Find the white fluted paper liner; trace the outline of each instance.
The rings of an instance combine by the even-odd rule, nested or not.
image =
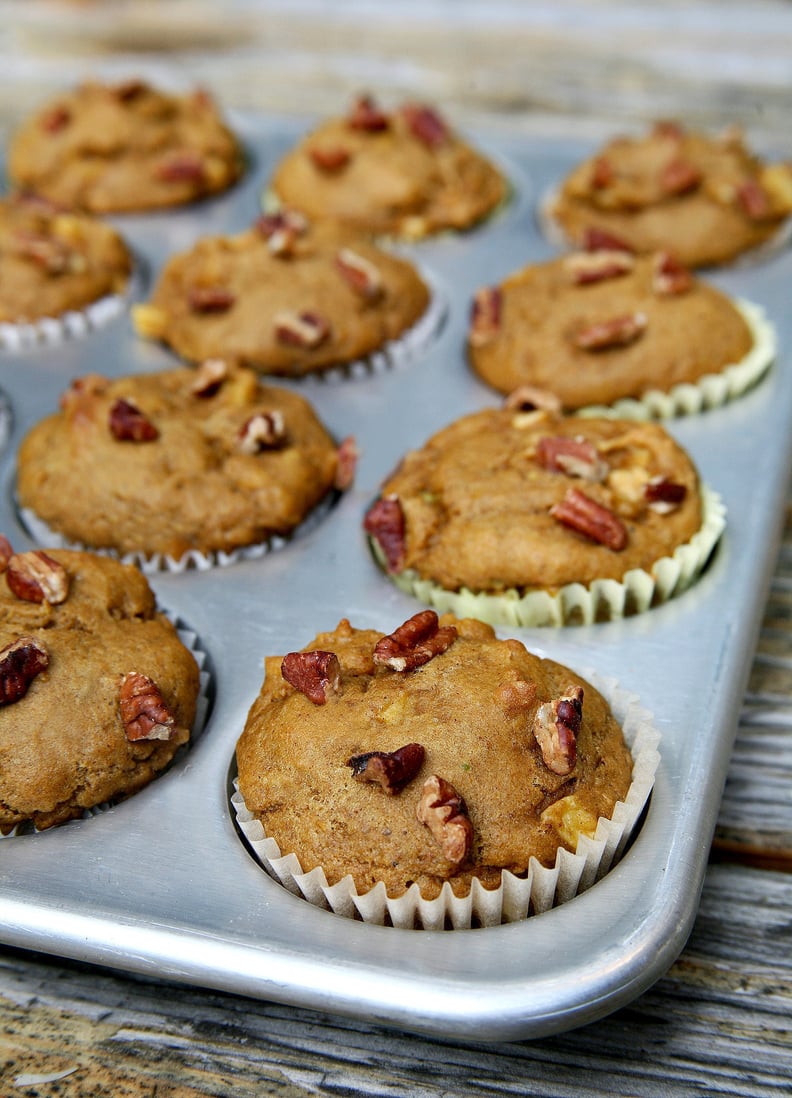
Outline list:
[[[500,888],[487,890],[474,878],[468,897],[456,897],[446,881],[438,898],[425,901],[415,883],[400,897],[390,898],[382,881],[365,893],[358,893],[351,875],[330,886],[321,866],[304,874],[298,858],[292,853],[283,855],[276,841],[266,835],[264,827],[247,808],[237,785],[230,799],[240,829],[251,851],[264,868],[289,891],[333,913],[371,923],[409,929],[435,930],[493,926],[522,920],[568,901],[598,881],[621,856],[646,805],[660,760],[658,749],[660,734],[636,697],[621,689],[614,680],[604,680],[591,671],[581,673],[604,695],[621,727],[633,757],[632,781],[624,800],[616,803],[610,819],[600,818],[593,836],[580,835],[574,854],[560,847],[553,867],[545,867],[532,856],[524,879],[504,869]]]
[[[474,592],[464,587],[457,591],[447,590],[409,570],[389,576],[399,588],[442,613],[449,612],[460,618],[473,617],[493,625],[503,624],[526,627],[590,624],[596,621],[614,620],[645,611],[682,593],[695,581],[706,564],[725,527],[726,509],[719,496],[706,485],[701,485],[702,525],[689,542],[677,547],[673,554],[659,559],[650,570],[633,569],[625,573],[622,580],[598,579],[587,585],[580,583],[567,584],[555,591],[535,589],[524,591],[509,589],[497,594]],[[375,556],[383,566],[383,559],[376,541],[369,540]]]

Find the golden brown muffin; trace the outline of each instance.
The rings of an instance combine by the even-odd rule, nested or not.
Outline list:
[[[184,368],[111,380],[93,374],[75,380],[62,398],[60,411],[34,425],[21,444],[18,457],[18,501],[69,541],[122,553],[167,554],[175,558],[193,549],[203,553],[232,550],[291,532],[343,479],[350,444],[339,450],[306,400],[282,388],[264,387],[253,372],[211,359],[197,371]]]
[[[139,334],[163,341],[190,362],[218,356],[236,360],[267,374],[298,376],[361,359],[403,335],[425,312],[430,301],[427,288],[410,261],[387,253],[356,234],[328,225],[309,225],[302,216],[289,212],[262,216],[252,228],[236,236],[204,238],[189,251],[168,260],[149,303],[135,308],[133,316]]]
[[[746,147],[741,134],[732,128],[719,138],[688,130],[677,123],[659,123],[645,136],[615,138],[566,177],[549,213],[572,243],[584,247],[588,238],[614,238],[638,253],[669,250],[685,265],[695,267],[727,263],[772,237],[792,211],[792,165],[784,164],[766,165]]]
[[[572,410],[595,404],[608,405],[622,398],[640,399],[647,391],[669,392],[676,385],[693,382],[745,360],[755,341],[744,316],[726,295],[694,276],[665,252],[650,256],[634,256],[617,249],[575,254],[526,267],[507,278],[501,285],[479,291],[474,301],[468,339],[468,354],[474,370],[489,384],[506,394],[525,384],[554,393],[565,409]]]
[[[498,170],[482,155],[459,138],[434,108],[409,102],[392,111],[383,111],[370,96],[361,96],[354,103],[345,117],[325,121],[286,155],[276,169],[270,187],[279,201],[314,218],[332,218],[365,231],[415,239],[448,229],[463,231],[491,213],[505,198],[508,185]]]
[[[45,202],[26,195],[0,199],[0,322],[24,323],[46,317],[58,317],[68,311],[81,309],[105,296],[122,292],[127,285],[132,265],[130,253],[118,233],[110,227],[87,215],[65,211]]]
[[[87,553],[55,550],[12,553],[4,537],[0,591],[0,831],[7,833],[19,824],[31,823],[41,830],[80,816],[86,809],[133,794],[153,779],[188,739],[195,716],[200,677],[194,657],[180,640],[173,624],[157,610],[154,596],[145,578],[133,567]]]
[[[44,106],[14,134],[9,145],[8,172],[13,184],[63,205],[99,213],[128,212],[176,206],[226,190],[240,177],[244,166],[241,145],[222,120],[210,96],[203,89],[186,96],[163,93],[138,79],[112,85],[87,81]]]
[[[446,880],[457,895],[466,895],[475,876],[488,888],[498,887],[503,869],[522,875],[532,856],[550,866],[560,846],[574,851],[579,834],[592,834],[599,816],[608,816],[629,787],[633,763],[620,728],[601,695],[575,673],[552,661],[536,658],[518,640],[498,640],[489,625],[423,611],[386,637],[378,631],[355,629],[344,619],[333,632],[321,634],[301,652],[266,659],[266,677],[237,746],[240,791],[246,804],[284,854],[296,853],[304,872],[321,865],[331,885],[350,873],[360,893],[383,881],[390,896],[399,896],[415,882],[426,899],[435,898]]]

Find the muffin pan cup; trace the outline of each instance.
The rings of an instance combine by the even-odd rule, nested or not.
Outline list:
[[[262,680],[264,655],[291,651],[347,616],[355,626],[390,631],[423,605],[388,582],[369,553],[360,523],[381,482],[404,453],[452,419],[501,400],[471,373],[463,356],[470,301],[475,290],[557,250],[541,232],[535,210],[538,197],[608,134],[540,118],[486,137],[503,163],[513,164],[520,187],[506,211],[472,232],[404,246],[434,278],[449,302],[446,325],[405,368],[327,383],[309,378],[297,383],[336,438],[355,434],[361,454],[355,485],[316,526],[275,553],[222,568],[152,575],[159,603],[195,631],[212,664],[217,695],[204,731],[183,758],[136,796],[91,819],[4,842],[0,848],[0,942],[129,971],[346,1015],[422,1033],[471,1041],[534,1038],[589,1022],[632,1000],[663,974],[682,949],[693,924],[739,712],[781,532],[792,451],[792,364],[789,355],[792,321],[787,306],[792,254],[779,250],[767,262],[711,275],[726,292],[761,304],[778,334],[778,361],[755,387],[728,405],[666,422],[726,506],[728,524],[709,568],[683,595],[634,617],[602,624],[543,628],[498,627],[501,636],[517,636],[539,654],[614,681],[650,712],[661,735],[659,769],[645,818],[624,857],[594,886],[561,906],[515,923],[468,930],[425,932],[365,924],[315,908],[271,879],[253,859],[236,828],[232,807],[235,744]],[[35,546],[16,519],[12,493],[16,447],[27,427],[52,410],[72,378],[91,371],[116,375],[168,368],[175,358],[163,348],[137,340],[126,312],[97,329],[56,346],[0,354],[0,387],[9,397],[13,423],[3,455],[0,524],[18,550]],[[233,192],[190,209],[114,220],[154,274],[168,255],[208,233],[239,231],[254,218],[273,164],[307,127],[276,117],[237,115],[233,122],[253,152],[251,172]]]

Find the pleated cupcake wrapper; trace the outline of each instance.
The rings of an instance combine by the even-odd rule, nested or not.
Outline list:
[[[689,542],[677,547],[673,554],[656,561],[651,570],[633,569],[626,572],[621,581],[602,578],[588,584],[574,583],[564,585],[555,592],[538,589],[521,592],[516,589],[508,589],[496,595],[472,591],[464,587],[457,591],[447,590],[409,570],[389,576],[402,591],[433,607],[441,613],[450,612],[460,618],[473,617],[493,625],[502,624],[525,627],[589,624],[598,621],[614,620],[645,611],[687,590],[700,574],[725,528],[726,510],[719,496],[706,486],[701,485],[702,525]],[[384,568],[384,559],[377,543],[371,539],[372,552]]]
[[[172,622],[182,643],[192,654],[199,669],[199,689],[196,701],[196,713],[189,743],[178,749],[173,761],[157,774],[154,780],[169,769],[189,745],[202,731],[208,719],[210,704],[209,694],[211,679],[207,653],[203,647],[199,635],[176,616],[165,610],[160,611]],[[112,809],[114,802],[104,802],[85,809],[80,819],[86,820],[100,815]],[[33,833],[42,833],[28,824],[20,824],[7,835],[0,834],[0,840],[8,839]],[[58,830],[58,827],[46,830]]]
[[[351,875],[330,886],[321,866],[305,874],[295,853],[282,854],[277,842],[267,836],[264,827],[247,808],[237,785],[231,799],[239,828],[256,859],[285,889],[339,915],[371,923],[409,929],[439,930],[494,926],[522,920],[568,901],[598,881],[621,856],[647,803],[660,759],[658,748],[660,737],[649,713],[640,706],[637,698],[618,687],[614,680],[601,680],[594,672],[583,675],[607,698],[633,756],[633,779],[624,800],[617,802],[610,818],[599,818],[594,836],[580,835],[575,853],[559,848],[554,866],[547,868],[532,856],[525,878],[503,870],[500,888],[487,890],[474,878],[468,896],[456,897],[447,881],[436,900],[424,900],[416,883],[401,896],[391,899],[382,881],[365,893],[358,893]]]
[[[338,497],[338,491],[331,489],[303,521],[288,535],[274,535],[265,541],[229,551],[220,550],[204,552],[189,550],[177,558],[161,553],[148,554],[137,552],[122,554],[111,548],[92,546],[69,540],[50,528],[36,513],[27,508],[17,507],[17,512],[20,522],[29,534],[39,545],[67,549],[84,550],[137,566],[146,576],[163,572],[178,574],[193,571],[208,571],[217,567],[226,567],[242,561],[255,560],[285,547],[294,539],[308,533],[323,521]]]
[[[6,394],[0,389],[0,454],[5,450],[10,439],[13,420],[13,413],[10,401]]]

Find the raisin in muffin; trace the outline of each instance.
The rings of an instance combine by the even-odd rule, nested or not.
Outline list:
[[[6,538],[0,538],[0,768],[4,786],[0,802],[0,832],[6,834],[21,825],[45,829],[83,815],[86,809],[129,796],[153,780],[188,739],[195,717],[200,678],[194,655],[183,645],[173,624],[157,610],[155,598],[146,580],[136,568],[93,554],[60,550],[13,552]]]
[[[506,197],[508,185],[498,169],[484,156],[458,137],[434,108],[410,102],[386,112],[369,96],[360,96],[345,116],[325,121],[283,158],[272,177],[271,190],[277,200],[314,218],[332,218],[368,232],[417,239],[446,229],[466,230],[491,213]]]
[[[570,173],[550,207],[549,215],[571,242],[581,247],[589,238],[615,239],[639,253],[668,249],[685,265],[695,267],[728,263],[773,237],[792,211],[792,165],[781,163],[765,164],[747,146],[738,130],[732,129],[717,137],[690,130],[677,123],[659,123],[646,135],[616,137]]]
[[[243,153],[238,141],[222,119],[210,96],[203,89],[188,95],[176,95],[157,90],[141,80],[129,80],[119,84],[83,83],[40,108],[11,138],[8,157],[8,173],[13,185],[69,207],[100,213],[139,211],[176,206],[227,190],[240,176],[243,169]]]

